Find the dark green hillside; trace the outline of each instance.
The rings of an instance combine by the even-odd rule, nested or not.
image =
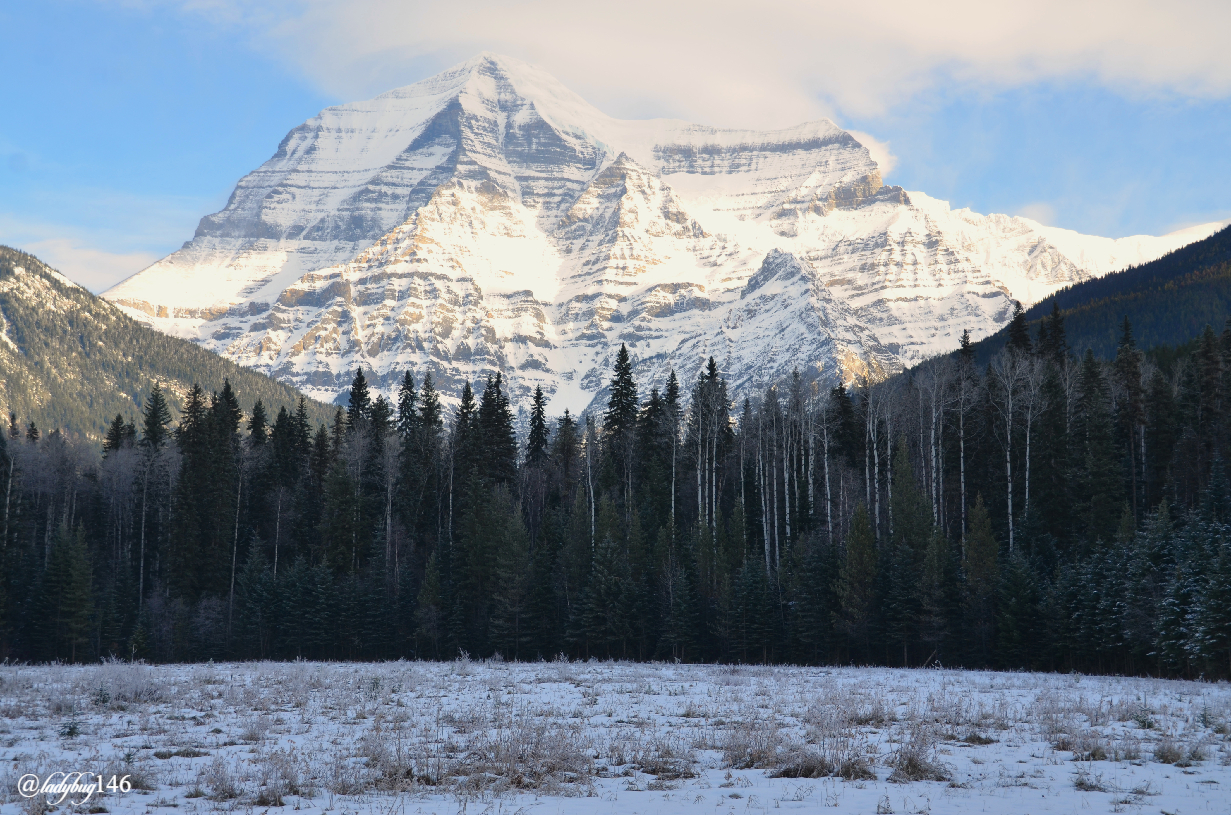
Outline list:
[[[1207,323],[1219,330],[1231,313],[1231,226],[1205,239],[1189,245],[1156,260],[1068,287],[1024,313],[1034,335],[1042,318],[1051,312],[1054,299],[1064,316],[1069,347],[1079,354],[1089,347],[1101,359],[1114,356],[1125,315],[1129,318],[1140,348],[1182,344],[1199,335]],[[1007,328],[975,345],[979,360],[984,363],[1007,342]]]
[[[24,426],[31,418],[44,430],[59,427],[95,438],[102,437],[106,422],[118,413],[135,418],[141,402],[156,381],[166,390],[172,409],[178,411],[183,396],[195,381],[207,391],[218,390],[229,377],[246,412],[258,398],[275,415],[280,404],[292,408],[301,396],[296,389],[239,366],[185,340],[169,337],[136,322],[111,304],[68,281],[32,255],[0,245],[0,410],[15,412]],[[308,411],[314,420],[327,421],[334,408],[309,400]]]

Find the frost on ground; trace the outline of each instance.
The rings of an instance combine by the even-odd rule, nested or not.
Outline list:
[[[1231,808],[1231,685],[1144,679],[954,671],[575,663],[508,664],[464,661],[449,663],[132,665],[0,666],[0,815],[48,815],[45,800],[17,794],[19,777],[69,770],[129,776],[134,790],[93,799],[76,811],[126,813],[301,810],[313,813],[641,813],[738,812],[783,809],[870,813],[961,812],[1224,812]]]

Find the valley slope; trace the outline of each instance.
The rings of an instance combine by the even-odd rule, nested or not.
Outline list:
[[[670,120],[622,121],[605,116],[539,69],[505,57],[485,54],[427,80],[361,102],[330,108],[288,133],[271,159],[239,182],[225,209],[204,219],[185,247],[104,294],[134,317],[329,400],[344,391],[357,365],[374,373],[377,386],[390,393],[405,368],[432,373],[445,394],[456,395],[461,383],[500,369],[520,397],[539,384],[553,397],[551,412],[583,408],[603,392],[616,348],[627,342],[642,386],[661,385],[672,367],[688,380],[714,355],[738,397],[800,370],[808,377],[849,379],[894,370],[955,346],[963,328],[982,338],[1007,323],[1013,299],[1034,303],[1062,287],[1153,258],[1213,232],[1217,224],[1162,237],[1096,238],[1014,217],[959,211],[924,194],[886,186],[866,147],[825,119],[773,132],[723,130]]]

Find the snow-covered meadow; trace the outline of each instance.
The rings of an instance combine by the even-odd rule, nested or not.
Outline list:
[[[230,811],[402,815],[414,813],[723,813],[784,809],[867,813],[1208,812],[1231,812],[1231,685],[1143,679],[953,671],[556,662],[533,664],[460,661],[449,663],[324,664],[268,663],[153,666],[113,663],[90,666],[0,666],[0,815],[43,815],[51,809],[42,795],[24,799],[17,790],[21,776],[81,771],[129,777],[133,791],[93,796],[79,812],[153,813]]]

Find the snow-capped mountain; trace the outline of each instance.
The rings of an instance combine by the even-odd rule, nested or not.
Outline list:
[[[521,395],[539,383],[553,396],[552,411],[585,408],[606,383],[615,349],[627,342],[642,386],[661,385],[672,366],[688,382],[711,354],[729,376],[736,395],[771,384],[798,368],[808,376],[849,379],[869,369],[886,372],[955,346],[963,328],[982,338],[1007,322],[1013,298],[1030,305],[1067,284],[1153,258],[1214,232],[1216,224],[1162,237],[1097,238],[1002,215],[981,215],[884,184],[866,147],[827,120],[771,132],[718,129],[669,120],[620,121],[602,114],[541,70],[506,57],[484,54],[439,75],[366,101],[330,108],[288,133],[271,159],[240,181],[223,211],[203,218],[195,236],[182,249],[104,293],[135,317],[330,400],[341,393],[360,364],[388,391],[408,366],[419,380],[427,369],[447,393],[498,368]]]

